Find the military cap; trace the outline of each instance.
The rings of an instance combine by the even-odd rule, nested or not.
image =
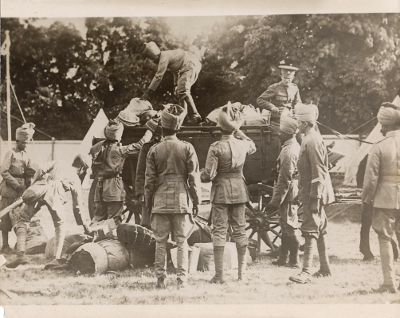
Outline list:
[[[296,67],[289,65],[279,65],[279,68],[282,69],[293,71],[297,71],[300,70]]]

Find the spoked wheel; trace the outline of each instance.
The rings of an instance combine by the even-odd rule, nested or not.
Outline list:
[[[261,250],[261,242],[264,242],[271,251],[271,252],[276,251],[280,244],[281,232],[279,220],[279,215],[278,211],[273,212],[268,214],[264,213],[264,209],[261,210],[253,208],[249,203],[246,210],[246,220],[247,224],[246,231],[250,231],[249,239],[253,239],[256,234],[257,238],[257,249],[259,253]]]
[[[130,220],[133,215],[138,215],[140,218],[141,212],[141,208],[140,204],[137,202],[138,201],[133,199],[133,193],[131,196],[127,195],[126,199],[124,203],[122,215],[128,212],[125,223],[129,223]],[[94,177],[89,191],[88,200],[88,207],[90,219],[92,220],[95,214],[96,207],[95,206],[94,199],[96,188],[98,182],[98,178]],[[138,225],[139,222],[136,222],[138,217],[135,217],[135,221]],[[126,200],[130,200],[129,202]]]

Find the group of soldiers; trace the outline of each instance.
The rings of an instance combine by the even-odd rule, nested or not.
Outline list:
[[[198,157],[192,144],[178,139],[176,135],[185,120],[195,123],[202,121],[190,94],[190,88],[196,80],[202,65],[192,53],[180,50],[161,51],[154,42],[145,43],[141,51],[142,56],[158,62],[158,71],[142,99],[147,99],[156,88],[167,69],[172,70],[180,105],[172,105],[161,112],[160,118],[150,118],[146,123],[147,130],[140,141],[124,146],[120,144],[124,127],[118,120],[111,120],[104,129],[105,138],[90,149],[93,170],[98,178],[94,199],[96,211],[91,223],[121,216],[126,194],[121,174],[125,160],[129,155],[139,154],[135,189],[142,206],[142,224],[150,226],[156,238],[155,272],[157,279],[156,288],[166,288],[167,241],[171,234],[177,245],[177,285],[179,289],[186,285],[188,269],[188,249],[187,240],[194,227],[193,217],[198,214],[200,182],[213,182],[210,194],[215,271],[210,283],[224,283],[223,255],[229,227],[237,248],[238,262],[238,280],[246,280],[246,252],[248,243],[246,232],[245,205],[250,200],[243,174],[243,167],[247,156],[257,151],[254,142],[240,130],[241,118],[228,104],[222,108],[218,118],[222,139],[210,145],[207,156],[205,168],[200,171]],[[316,105],[302,103],[297,86],[292,83],[297,68],[290,65],[281,65],[281,82],[271,85],[257,100],[259,107],[271,111],[271,124],[279,133],[282,147],[278,160],[278,175],[271,200],[266,207],[266,213],[279,210],[282,233],[281,253],[274,265],[302,269],[299,274],[289,277],[292,282],[306,284],[314,277],[325,277],[331,275],[326,238],[328,221],[323,206],[333,201],[329,174],[327,149],[317,128],[318,109]],[[21,196],[28,207],[22,212],[16,225],[17,241],[17,258],[5,265],[11,268],[29,262],[24,250],[29,220],[45,204],[53,219],[56,232],[55,259],[45,266],[49,268],[63,263],[61,253],[65,234],[63,206],[66,192],[70,191],[73,199],[73,210],[78,225],[83,225],[85,233],[90,233],[90,224],[82,217],[81,182],[89,165],[85,156],[78,155],[70,166],[60,161],[50,162],[38,169],[33,169],[25,150],[26,144],[33,136],[33,126],[25,125],[17,130],[17,147],[7,154],[0,171],[4,180],[1,189],[1,210]],[[384,283],[378,291],[396,292],[392,249],[388,247],[400,220],[399,172],[400,162],[400,112],[393,104],[384,104],[378,114],[385,140],[375,145],[368,159],[362,198],[364,204],[374,204],[372,225],[379,237]],[[12,226],[5,216],[0,223],[3,241],[2,252],[9,253],[8,234]],[[303,265],[299,260],[300,232],[305,238]],[[320,267],[316,273],[311,273],[313,257],[318,251]],[[303,212],[302,225],[298,221],[298,208],[300,204]]]

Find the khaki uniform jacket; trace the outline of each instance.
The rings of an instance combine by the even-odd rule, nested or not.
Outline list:
[[[254,142],[250,139],[238,139],[231,135],[223,135],[220,141],[213,143],[209,149],[204,170],[201,174],[201,179],[204,183],[212,181],[212,185],[210,199],[211,203],[234,204],[249,202],[249,196],[248,191],[243,174],[243,168],[247,154],[255,153],[256,149]]]
[[[200,196],[201,189],[198,158],[194,148],[190,143],[180,140],[175,136],[166,136],[162,141],[155,145],[149,150],[146,161],[145,180],[145,188],[144,192],[146,205],[152,209],[152,213],[192,213],[193,205],[198,205]]]
[[[125,193],[123,181],[121,175],[125,160],[129,155],[138,154],[143,144],[151,139],[152,133],[148,130],[139,142],[123,146],[118,143],[111,143],[107,149],[109,150],[104,154],[104,168],[99,171],[99,176],[104,175],[116,175],[115,177],[103,179],[103,187],[102,198],[104,202],[119,201],[123,201],[125,197]],[[92,147],[90,151],[92,158],[97,157],[105,141],[101,141]],[[99,184],[97,184],[95,192],[94,201],[101,202],[101,197],[99,191]]]
[[[31,176],[27,176],[26,173],[27,168],[31,168],[31,163],[26,151],[19,151],[16,147],[6,153],[3,163],[0,169],[1,177],[2,175],[3,180],[0,186],[0,196],[14,199],[19,196],[15,190],[19,185],[23,185],[28,186],[28,181]]]
[[[50,161],[40,167],[47,175],[46,177],[49,185],[50,185],[43,198],[50,207],[55,210],[66,202],[65,193],[70,190],[72,197],[72,202],[73,208],[82,208],[82,196],[81,181],[78,176],[75,168],[63,161]]]
[[[297,173],[297,165],[299,156],[300,146],[296,139],[292,138],[293,139],[288,140],[283,144],[282,149],[278,158],[278,173],[279,171],[278,179],[274,187],[273,196],[270,202],[273,206],[278,207],[285,201],[290,202],[298,195],[298,180],[296,175]]]
[[[143,145],[140,151],[137,164],[135,182],[135,194],[136,196],[143,195],[144,193],[145,178],[146,162],[147,155],[152,146],[156,144],[157,143],[155,140],[151,140]]]
[[[263,109],[271,110],[274,106],[279,108],[281,110],[285,108],[292,110],[297,103],[301,103],[301,100],[299,90],[296,84],[290,82],[288,86],[282,85],[284,83],[280,82],[271,85],[267,89],[262,95],[258,97],[257,102],[258,106]]]
[[[177,50],[161,51],[160,58],[158,65],[158,69],[149,87],[152,91],[156,90],[162,79],[166,71],[168,70],[172,72],[174,77],[174,84],[176,87],[180,71],[181,72],[184,72],[191,68],[195,69],[198,74],[201,69],[201,63],[195,54],[191,52],[179,49],[175,49]]]
[[[392,131],[387,133],[386,138],[373,146],[368,158],[364,181],[364,185],[362,195],[362,202],[369,204],[373,203],[374,208],[395,209],[400,209],[400,131]]]
[[[312,129],[304,136],[301,145],[298,164],[299,182],[299,201],[303,203],[309,202],[310,198],[317,198],[322,199],[323,204],[333,203],[334,199],[330,194],[332,193],[332,186],[330,176],[328,170],[328,156],[326,147],[320,133]]]

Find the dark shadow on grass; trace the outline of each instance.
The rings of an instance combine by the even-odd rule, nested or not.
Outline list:
[[[347,293],[348,296],[361,295],[368,295],[374,292],[371,291],[373,290],[358,289],[360,290],[357,290]]]
[[[373,261],[363,261],[361,257],[359,258],[340,258],[334,255],[330,255],[332,256],[329,256],[330,263],[333,265],[345,265],[349,264],[358,265],[367,265],[374,264],[374,265],[378,264],[378,259],[376,259]]]

